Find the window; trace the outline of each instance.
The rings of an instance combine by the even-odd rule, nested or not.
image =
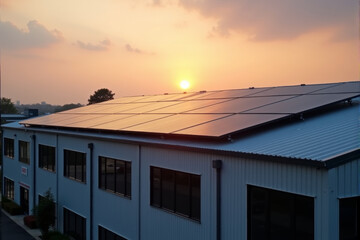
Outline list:
[[[75,213],[65,208],[64,209],[64,233],[72,237],[73,239],[78,240],[86,240],[86,219]]]
[[[101,240],[127,240],[127,239],[120,236],[100,226],[98,228],[98,239]]]
[[[155,167],[150,167],[151,201],[151,205],[183,216],[195,220],[200,221],[200,175],[196,175],[182,172]]]
[[[55,172],[55,147],[48,146],[39,144],[39,167],[45,169],[49,171]]]
[[[340,199],[339,204],[339,224],[340,240],[354,240],[359,239],[360,235],[359,236],[360,230],[360,197],[354,197],[352,198]]]
[[[28,142],[23,141],[19,141],[19,161],[24,163],[29,164],[30,162],[30,143]]]
[[[82,182],[86,183],[86,154],[84,153],[68,150],[64,150],[64,176]]]
[[[14,158],[14,139],[4,138],[4,155],[10,158]]]
[[[262,188],[249,186],[248,191],[248,240],[269,240],[273,239],[284,240],[290,239],[301,240],[314,240],[314,198],[308,197]]]
[[[4,178],[4,193],[6,198],[9,199],[14,200],[14,181],[11,180],[5,177]]]
[[[109,158],[103,157],[99,157],[99,188],[107,190],[116,193],[120,194],[127,197],[131,197],[131,162]]]

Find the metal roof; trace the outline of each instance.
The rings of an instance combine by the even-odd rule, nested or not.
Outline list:
[[[24,129],[74,135],[87,138],[97,138],[112,141],[117,141],[149,145],[160,145],[168,147],[181,148],[197,151],[211,152],[223,154],[227,154],[259,159],[265,159],[290,162],[311,165],[318,167],[333,167],[338,165],[345,161],[350,161],[355,158],[360,158],[360,97],[352,100],[352,103],[342,103],[331,109],[316,115],[311,115],[302,120],[298,120],[283,124],[247,135],[227,142],[221,141],[200,141],[189,139],[162,139],[157,137],[147,136],[141,136],[121,134],[72,131],[68,129],[50,129],[34,127],[27,128],[17,123],[11,123],[2,126],[5,128]]]
[[[291,118],[295,115],[299,115],[324,108],[328,106],[360,96],[360,82],[343,82],[341,83],[303,85],[279,87],[257,88],[203,92],[185,94],[155,95],[151,96],[127,97],[74,109],[42,117],[21,121],[26,126],[34,126],[77,129],[84,130],[98,130],[113,131],[118,133],[139,134],[170,135],[206,138],[223,138],[261,127]]]

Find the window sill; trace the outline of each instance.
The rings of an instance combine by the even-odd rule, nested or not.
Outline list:
[[[171,211],[172,210],[167,210],[167,209],[151,205],[149,205],[153,208],[158,209],[171,214],[191,221],[198,224],[201,224],[201,220],[194,219],[187,216],[183,214]]]
[[[104,192],[109,193],[116,196],[121,197],[126,199],[131,200],[131,196],[129,196],[119,193],[106,189],[101,188],[97,188],[100,190]]]
[[[54,171],[44,168],[39,167],[39,169],[44,170],[46,172],[53,173],[51,174],[56,174],[56,171]]]

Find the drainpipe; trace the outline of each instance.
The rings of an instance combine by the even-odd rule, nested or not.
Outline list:
[[[221,175],[222,161],[220,160],[213,160],[213,168],[216,169],[216,240],[221,240]]]
[[[34,134],[30,137],[32,137],[33,143],[33,207],[36,206],[36,135]]]
[[[90,164],[89,162],[90,172],[89,176],[90,180],[89,182],[90,186],[90,213],[89,217],[90,221],[90,240],[94,239],[93,238],[93,154],[94,144],[89,142],[88,147],[90,150]]]

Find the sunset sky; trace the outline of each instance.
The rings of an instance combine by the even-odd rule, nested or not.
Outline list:
[[[149,94],[181,92],[179,85],[182,80],[187,79],[191,85],[188,91],[246,88],[252,86],[257,87],[350,81],[359,80],[359,0],[173,0],[0,0],[0,35],[2,83],[1,90],[3,96],[22,103],[35,103],[43,101],[52,104],[81,103],[85,104],[92,93],[99,88],[108,88],[115,93],[115,97]]]

